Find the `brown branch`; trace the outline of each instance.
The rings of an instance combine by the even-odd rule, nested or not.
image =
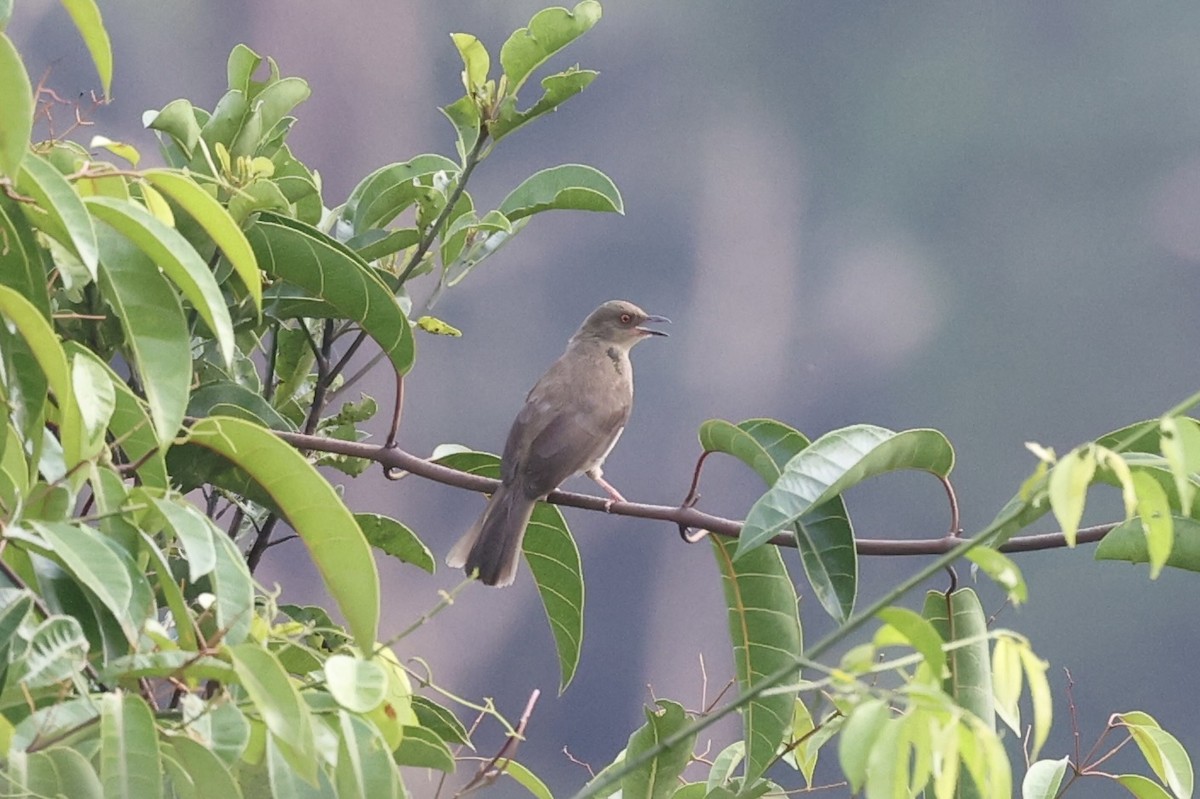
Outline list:
[[[459,471],[430,461],[395,447],[383,447],[376,445],[283,431],[274,431],[279,438],[299,448],[366,459],[380,464],[391,480],[396,472],[408,472],[433,481],[467,490],[493,493],[500,481]],[[691,507],[667,506],[630,502],[614,502],[607,497],[557,490],[549,494],[546,501],[556,505],[667,522],[684,527],[703,528],[715,534],[736,538],[741,534],[742,522],[709,514]],[[868,556],[907,556],[944,554],[962,543],[962,537],[946,535],[936,538],[902,540],[880,539],[855,539],[857,554]],[[999,548],[1002,552],[1023,552],[1066,547],[1068,542],[1062,532],[1013,537]],[[1078,529],[1076,537],[1078,543],[1096,543],[1116,527],[1117,522]],[[792,535],[780,534],[768,541],[777,546],[796,547]]]

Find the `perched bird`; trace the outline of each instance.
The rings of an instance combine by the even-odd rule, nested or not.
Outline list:
[[[619,492],[603,479],[602,464],[621,434],[631,411],[633,395],[632,367],[629,356],[631,348],[644,338],[668,334],[642,326],[648,322],[670,322],[664,317],[650,315],[632,303],[615,300],[603,304],[590,314],[571,338],[564,353],[535,384],[511,427],[501,460],[501,482],[480,518],[453,547],[446,559],[449,567],[461,567],[487,585],[506,586],[513,582],[520,558],[522,538],[536,503],[574,474],[586,473],[616,501],[625,501]]]

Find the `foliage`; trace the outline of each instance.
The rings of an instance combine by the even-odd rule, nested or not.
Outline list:
[[[400,381],[413,368],[419,334],[460,334],[429,313],[438,300],[545,210],[623,211],[620,192],[602,172],[579,164],[551,165],[519,183],[495,209],[477,209],[466,183],[498,143],[585,89],[598,73],[573,67],[541,78],[541,97],[523,108],[516,97],[536,70],[600,21],[600,4],[585,0],[572,9],[543,9],[502,45],[496,77],[487,47],[468,33],[451,36],[463,63],[464,96],[441,109],[454,128],[456,158],[425,153],[373,170],[340,206],[327,207],[319,179],[286,144],[309,86],[242,45],[228,57],[228,91],[211,111],[179,99],[146,116],[167,167],[140,169],[137,147],[96,136],[87,147],[59,135],[33,141],[41,102],[10,39],[0,34],[0,399],[8,411],[0,439],[0,785],[5,796],[404,796],[401,766],[454,772],[471,735],[446,702],[496,719],[510,730],[509,745],[472,779],[472,786],[507,774],[537,797],[551,794],[535,773],[510,758],[524,728],[445,692],[419,693],[390,642],[378,642],[379,584],[372,548],[430,572],[436,560],[416,533],[394,518],[351,511],[317,465],[361,475],[368,462],[320,442],[355,442],[376,401],[332,402],[354,380],[345,367],[369,338]],[[1036,470],[990,526],[964,540],[955,521],[941,556],[868,609],[856,612],[859,555],[843,493],[864,480],[898,470],[928,471],[949,489],[955,451],[942,432],[853,425],[810,440],[778,420],[708,421],[698,431],[703,452],[736,456],[767,483],[735,543],[713,537],[712,548],[724,593],[739,695],[721,709],[690,712],[676,701],[658,699],[621,754],[581,790],[587,796],[755,797],[813,783],[818,757],[835,758],[850,790],[879,796],[1010,796],[1016,778],[1003,727],[1027,747],[1022,796],[1051,797],[1105,760],[1037,759],[1050,731],[1053,703],[1045,663],[1021,634],[990,624],[978,594],[970,588],[928,593],[921,613],[891,604],[940,568],[965,555],[1018,603],[1027,595],[1020,571],[999,549],[1020,530],[1050,511],[1074,545],[1089,487],[1100,481],[1120,488],[1127,515],[1096,556],[1194,570],[1200,569],[1196,540],[1200,423],[1183,415],[1197,397],[1162,416],[1087,442],[1061,458],[1038,446]],[[583,656],[584,582],[579,552],[557,507],[540,504],[524,547],[558,651],[563,691]],[[1192,795],[1193,771],[1183,747],[1146,712],[1114,714],[1107,729],[1135,742],[1154,778],[1129,773],[1115,778],[1137,796]],[[338,611],[282,604],[253,575],[285,522],[307,548]],[[114,67],[109,39],[93,0],[64,0],[108,95]],[[838,630],[805,647],[793,571],[778,543],[794,543],[808,584]],[[744,733],[709,762],[692,753],[699,731],[739,709]],[[439,461],[467,475],[495,475],[495,456],[451,449]],[[870,622],[876,630],[831,664],[819,659]],[[411,283],[427,275],[426,299],[416,308]],[[309,434],[310,452],[285,442],[296,432]],[[0,2],[0,32],[9,21],[11,5]]]

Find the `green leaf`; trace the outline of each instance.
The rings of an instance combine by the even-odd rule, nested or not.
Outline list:
[[[455,128],[456,134],[456,149],[459,157],[465,161],[467,154],[477,146],[481,129],[481,114],[478,104],[474,98],[468,94],[463,96],[453,103],[439,109]]]
[[[188,503],[147,496],[146,498],[160,514],[167,528],[186,554],[189,581],[194,583],[214,570],[217,564],[216,546],[213,540],[222,533],[213,529],[211,521],[194,506]]]
[[[223,359],[227,366],[231,363],[236,345],[233,336],[232,322],[221,290],[208,266],[187,240],[175,229],[167,226],[135,203],[106,197],[88,197],[85,202],[92,214],[110,225],[126,237],[155,262],[188,299],[215,336]]]
[[[867,766],[869,757],[876,740],[890,717],[890,710],[884,701],[877,699],[868,699],[855,706],[847,718],[839,737],[838,757],[843,773],[849,782],[852,792],[857,792],[863,785],[867,777]]]
[[[0,105],[5,111],[0,117],[0,174],[14,178],[18,175],[22,160],[28,151],[32,132],[34,107],[32,86],[26,72],[20,55],[6,34],[0,32]]]
[[[584,585],[579,551],[560,511],[556,506],[539,502],[534,510],[523,541],[523,553],[529,565],[555,639],[560,665],[560,693],[566,690],[578,667],[583,637]],[[458,452],[439,459],[440,463],[454,469],[495,479],[499,477],[499,459],[494,455],[478,452]]]
[[[1147,536],[1141,518],[1135,518],[1118,525],[1103,538],[1095,551],[1094,556],[1096,560],[1118,560],[1133,563],[1148,563],[1150,559]],[[1200,573],[1200,522],[1189,517],[1173,516],[1171,521],[1174,532],[1174,543],[1164,565]]]
[[[196,652],[179,649],[134,654],[111,660],[101,672],[101,678],[107,681],[153,678],[164,679],[171,677],[193,681],[213,680],[224,683],[236,681],[237,673],[227,661],[211,656],[199,656]]]
[[[222,251],[253,299],[257,309],[262,307],[262,282],[254,254],[245,235],[225,208],[190,177],[184,173],[162,169],[144,171],[141,176],[180,205],[205,231]]]
[[[315,782],[317,767],[313,721],[307,706],[276,657],[256,643],[242,643],[230,648],[229,652],[240,682],[269,731],[295,755],[288,760],[306,781]]]
[[[360,234],[370,228],[381,228],[424,195],[432,191],[432,179],[439,171],[455,179],[461,169],[457,163],[441,155],[422,154],[406,162],[391,164],[377,169],[361,181],[352,192],[341,212],[342,218],[350,222],[354,232]]]
[[[815,441],[788,462],[781,477],[751,508],[744,523],[737,552],[737,557],[761,545],[809,511],[870,477],[902,469],[921,470],[945,478],[954,466],[954,451],[945,436],[937,430],[919,429],[896,432],[870,425],[855,425],[827,433]]]
[[[82,424],[81,449],[77,457],[73,453],[68,455],[68,462],[93,458],[105,448],[105,437],[115,410],[116,390],[108,372],[97,357],[87,355],[77,355],[71,357],[72,389],[79,420]]]
[[[216,566],[209,576],[215,598],[216,624],[224,633],[223,642],[230,644],[237,644],[245,640],[249,633],[254,613],[254,584],[243,556],[229,536],[218,534],[211,537],[215,544]]]
[[[160,751],[153,715],[146,703],[137,695],[117,692],[105,694],[100,698],[101,712],[100,732],[101,738],[100,756],[101,774],[105,797],[137,797],[141,799],[155,799],[162,796],[162,771]]]
[[[1194,783],[1194,773],[1189,757],[1176,738],[1161,728],[1155,720],[1147,714],[1139,712],[1128,712],[1116,715],[1116,719],[1123,723],[1142,753],[1148,764],[1162,783],[1166,785],[1177,798],[1191,797]]]
[[[378,663],[343,654],[333,654],[325,662],[323,668],[327,690],[341,706],[355,713],[367,713],[376,708],[384,700],[388,685],[387,673]]]
[[[100,779],[90,762],[79,752],[64,746],[50,748],[33,754],[29,759],[31,770],[35,761],[40,760],[55,774],[57,786],[55,794],[72,799],[102,799],[103,791]]]
[[[295,431],[297,426],[281,414],[259,393],[232,381],[207,382],[192,392],[188,405],[187,412],[189,416],[198,417],[218,414],[221,410],[230,409],[229,415],[255,422],[261,426],[284,431]]]
[[[457,743],[471,747],[471,743],[466,729],[452,712],[428,698],[420,695],[411,695],[412,708],[421,727],[425,728],[433,732],[442,740],[448,743]]]
[[[243,794],[237,782],[220,758],[204,745],[184,736],[175,736],[170,739],[170,750],[192,778],[197,787],[196,799],[242,799]]]
[[[435,573],[435,561],[431,552],[412,530],[398,521],[382,515],[370,513],[356,513],[354,516],[369,544],[387,554],[404,562],[413,564],[431,574]]]
[[[1057,795],[1063,778],[1069,765],[1069,757],[1064,757],[1058,760],[1040,760],[1030,765],[1022,782],[1022,799],[1054,799]]]
[[[341,711],[338,715],[340,738],[338,750],[336,779],[339,797],[367,797],[383,799],[397,799],[404,794],[391,754],[379,731],[372,725],[360,718]]]
[[[414,228],[404,228],[390,231],[377,228],[372,228],[346,242],[365,261],[372,262],[396,253],[420,242],[420,233]]]
[[[674,745],[657,752],[649,761],[625,775],[620,782],[623,799],[665,799],[671,795],[677,786],[677,781],[690,760],[696,735],[692,734]],[[647,723],[631,734],[624,756],[631,760],[661,746],[665,740],[681,731],[687,725],[687,719],[683,706],[668,700],[658,700],[655,708],[645,708]]]
[[[12,323],[29,348],[59,403],[66,405],[74,401],[70,386],[70,373],[67,359],[57,336],[48,321],[30,301],[14,290],[0,284],[0,313]]]
[[[1049,498],[1053,512],[1059,523],[1069,546],[1074,546],[1076,535],[1084,510],[1087,490],[1097,470],[1094,445],[1087,445],[1073,450],[1061,459],[1051,471],[1048,484]]]
[[[879,619],[892,628],[916,651],[921,654],[935,679],[940,679],[946,666],[946,654],[943,649],[943,640],[932,624],[914,611],[905,608],[892,606],[882,609],[876,615]]]
[[[1034,715],[1032,742],[1030,749],[1030,757],[1036,758],[1048,738],[1052,723],[1053,703],[1049,683],[1045,676],[1050,664],[1037,657],[1027,643],[1018,650],[1029,687],[1029,693]]]
[[[66,178],[48,161],[36,153],[30,153],[23,161],[16,185],[18,192],[34,199],[37,206],[21,205],[27,217],[77,256],[93,280],[97,278],[99,253],[94,226],[83,202]],[[39,275],[40,281],[45,283],[45,275]]]
[[[31,689],[57,684],[78,674],[85,666],[90,645],[78,620],[69,616],[55,615],[44,620],[28,634],[28,644],[20,660],[16,677],[26,688]]]
[[[453,773],[456,765],[453,755],[443,741],[431,730],[419,726],[404,725],[401,743],[394,753],[394,760],[398,765],[436,769],[448,773]]]
[[[195,652],[200,648],[193,617],[190,613],[179,584],[177,583],[169,562],[155,541],[143,530],[140,535],[142,549],[139,557],[146,559],[149,569],[146,573],[154,572],[154,582],[165,603],[174,623],[177,644],[186,652]]]
[[[509,760],[505,766],[505,772],[537,799],[553,799],[552,794],[542,780],[526,767],[517,761]]]
[[[743,693],[756,687],[763,679],[793,664],[802,651],[802,633],[797,611],[797,596],[777,548],[763,548],[736,562],[732,559],[734,542],[709,535],[721,573],[738,685]],[[755,697],[742,710],[747,760],[745,782],[752,782],[764,773],[790,729],[793,711],[794,692],[781,692]],[[779,681],[780,686],[799,680],[799,666],[791,679]]]
[[[1175,534],[1169,500],[1166,492],[1156,479],[1141,469],[1132,473],[1132,481],[1137,497],[1137,513],[1145,532],[1151,579],[1156,579],[1168,561],[1174,544]]]
[[[1171,794],[1157,783],[1144,776],[1136,774],[1125,774],[1117,777],[1117,781],[1138,799],[1171,799]]]
[[[572,67],[566,71],[548,76],[541,81],[543,95],[534,105],[524,111],[517,110],[515,96],[506,97],[501,104],[499,117],[488,127],[493,139],[497,141],[532,120],[555,110],[564,102],[585,89],[598,76],[598,72],[591,70],[581,70],[577,67]]]
[[[997,550],[984,546],[978,546],[968,552],[966,557],[1003,588],[1014,605],[1021,605],[1028,600],[1028,589],[1020,570],[1015,561]]]
[[[50,320],[50,306],[46,270],[43,264],[42,251],[26,218],[17,210],[18,204],[0,191],[0,233],[4,246],[0,247],[0,285],[10,287],[33,305],[44,319]]]
[[[297,285],[334,307],[343,317],[357,322],[376,342],[387,355],[396,371],[402,375],[410,369],[415,357],[415,347],[410,324],[396,298],[363,260],[351,250],[315,229],[295,221],[264,213],[249,231],[249,239],[261,266],[265,271]]]
[[[487,77],[490,70],[490,57],[485,46],[474,35],[463,33],[452,33],[451,37],[463,61],[464,66],[463,77],[464,88],[469,93],[473,93],[487,81]]]
[[[835,497],[804,514],[793,524],[793,531],[806,573],[822,606],[836,620],[845,621],[853,612],[857,586],[857,556],[854,546],[853,529],[841,497]],[[732,454],[754,469],[769,487],[773,486],[790,460],[810,443],[808,439],[795,429],[771,419],[750,419],[734,425],[719,418],[703,422],[699,430],[700,442],[705,451],[718,451]]]
[[[512,95],[516,94],[530,74],[546,60],[592,28],[600,20],[602,12],[600,4],[594,0],[583,0],[571,11],[558,7],[544,9],[533,16],[528,26],[515,31],[500,49],[500,63],[507,79],[507,92]]]
[[[217,452],[248,473],[271,498],[303,540],[329,591],[345,617],[358,645],[364,650],[372,649],[376,640],[379,611],[379,579],[370,548],[357,523],[338,494],[299,452],[264,429],[248,422],[227,417],[211,417],[195,423],[190,432],[189,441]]]
[[[30,521],[29,526],[48,542],[50,549],[46,554],[56,558],[91,592],[95,595],[121,625],[130,639],[136,641],[137,631],[130,616],[131,606],[134,593],[131,575],[126,566],[95,530],[60,522],[44,522]]]
[[[972,589],[964,588],[955,591],[948,597],[941,592],[931,591],[927,593],[922,615],[931,623],[946,643],[954,646],[949,651],[948,663],[950,674],[944,687],[960,706],[970,711],[989,729],[994,729],[995,717],[991,663],[987,635],[987,619],[977,595]]]
[[[201,130],[196,118],[196,111],[190,102],[184,99],[178,99],[169,103],[159,111],[147,111],[143,117],[143,124],[148,128],[167,135],[187,159],[191,159],[201,136]]]
[[[101,255],[100,288],[105,299],[114,309],[126,336],[126,344],[144,388],[159,445],[169,443],[179,431],[186,407],[192,372],[192,359],[186,320],[177,295],[152,261],[113,229],[102,223],[96,227]]]
[[[498,209],[510,222],[547,210],[560,209],[623,213],[623,204],[621,196],[612,180],[595,168],[579,164],[566,164],[538,171],[525,180],[505,198]]]
[[[426,315],[417,319],[416,325],[426,332],[436,335],[455,337],[462,337],[462,332],[458,329],[438,318]]]
[[[91,56],[100,79],[103,92],[106,98],[110,98],[113,64],[111,44],[101,17],[100,11],[93,0],[62,0],[63,5],[69,13]]]

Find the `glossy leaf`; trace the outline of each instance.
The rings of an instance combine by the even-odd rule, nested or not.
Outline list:
[[[159,744],[153,714],[142,698],[134,694],[117,692],[102,695],[99,703],[101,708],[100,737],[100,771],[105,797],[138,797],[142,799],[156,799],[162,796],[161,763]]]
[[[197,787],[197,799],[242,799],[243,794],[237,782],[220,758],[204,745],[184,736],[175,736],[170,739],[169,750],[193,779]]]
[[[63,5],[67,9],[91,56],[100,79],[102,89],[106,98],[110,97],[113,65],[113,60],[110,40],[101,18],[100,10],[93,0],[62,0]]]
[[[21,163],[29,147],[33,124],[34,103],[32,86],[20,55],[7,35],[0,31],[0,105],[5,111],[0,117],[0,174],[15,178],[18,174]]]
[[[673,746],[658,751],[648,762],[626,774],[620,782],[623,799],[664,799],[670,797],[677,785],[677,781],[690,760],[696,736],[692,734]],[[655,708],[645,708],[647,723],[631,734],[624,756],[630,760],[652,750],[658,750],[665,740],[681,731],[688,722],[683,706],[668,700],[657,700]]]
[[[1037,657],[1027,643],[1019,649],[1019,654],[1029,688],[1030,702],[1033,708],[1034,722],[1032,728],[1032,741],[1030,747],[1030,757],[1036,758],[1047,741],[1052,724],[1053,702],[1050,687],[1046,675],[1049,668],[1049,663]]]
[[[838,757],[840,766],[850,785],[852,791],[857,792],[866,781],[868,760],[873,747],[890,716],[889,708],[884,701],[877,699],[868,699],[855,706],[849,715],[842,729],[838,743]]]
[[[412,708],[421,727],[431,730],[444,742],[461,744],[471,746],[470,740],[466,729],[452,712],[426,697],[414,694],[411,698]]]
[[[0,314],[13,324],[27,345],[59,402],[65,404],[72,402],[69,365],[64,351],[57,336],[47,320],[31,302],[12,288],[0,284]]]
[[[104,224],[96,226],[101,254],[100,287],[105,300],[114,307],[125,334],[127,347],[142,382],[158,442],[163,445],[172,440],[182,424],[191,380],[191,354],[187,324],[178,297],[153,262],[124,237]]]
[[[178,99],[169,103],[157,112],[149,111],[143,116],[143,123],[147,128],[166,134],[186,159],[191,159],[201,134],[200,126],[196,118],[196,111],[190,102],[184,99]]]
[[[984,546],[977,546],[968,552],[966,557],[1006,591],[1009,599],[1017,607],[1028,600],[1028,589],[1021,572],[1015,561],[997,550]]]
[[[503,45],[500,52],[500,62],[507,80],[508,93],[515,95],[532,72],[553,55],[592,28],[601,18],[602,11],[600,3],[590,0],[583,0],[570,11],[564,8],[547,8],[534,15],[527,26],[516,30]]]
[[[1141,518],[1135,518],[1117,526],[1105,536],[1095,550],[1094,557],[1098,560],[1118,560],[1133,563],[1148,563],[1150,559],[1147,536]],[[1200,521],[1189,517],[1173,516],[1171,521],[1174,532],[1174,543],[1164,565],[1200,573]]]
[[[987,619],[977,594],[971,589],[964,588],[954,591],[949,597],[933,590],[927,593],[922,616],[931,623],[946,643],[954,645],[948,652],[949,675],[944,687],[960,706],[970,711],[989,729],[994,729],[995,718],[991,664],[987,634]]]
[[[109,429],[130,463],[137,464],[137,474],[143,485],[165,490],[169,485],[163,450],[159,443],[146,402],[136,395],[115,372],[92,352],[76,342],[68,341],[64,346],[71,358],[87,358],[96,366],[106,371],[114,392],[114,406],[109,424]]]
[[[404,794],[391,754],[377,729],[363,719],[344,712],[337,714],[339,738],[336,779],[339,797],[368,797],[382,799],[398,799]]]
[[[174,623],[176,641],[183,651],[194,652],[200,648],[196,629],[181,588],[174,575],[169,562],[153,538],[141,531],[141,555],[146,558],[148,568],[147,575],[153,571],[156,590],[161,595]]]
[[[519,762],[510,760],[505,767],[505,773],[529,792],[536,799],[554,799],[546,784],[526,767]]]
[[[0,232],[4,246],[0,247],[0,285],[10,287],[33,305],[45,320],[50,318],[50,307],[46,269],[43,264],[42,251],[26,217],[18,209],[18,203],[0,191]]]
[[[1096,471],[1095,449],[1091,446],[1084,446],[1071,451],[1058,462],[1050,473],[1048,487],[1050,503],[1069,546],[1074,546],[1076,533],[1083,515],[1087,490]]]
[[[437,769],[452,774],[456,766],[453,755],[447,746],[434,732],[423,727],[404,725],[401,742],[393,756],[397,765]]]
[[[620,194],[612,180],[595,168],[579,164],[567,164],[540,170],[525,180],[506,197],[497,210],[512,223],[530,215],[548,210],[576,210],[623,213],[623,202]]]
[[[492,137],[497,141],[533,119],[553,111],[560,105],[589,86],[599,73],[592,70],[582,70],[577,67],[572,67],[566,71],[548,76],[541,81],[543,96],[530,107],[523,111],[517,109],[515,97],[509,96],[502,102],[499,117],[489,128]]]
[[[342,209],[341,218],[348,220],[357,234],[372,228],[380,228],[385,226],[420,197],[432,190],[430,184],[434,175],[442,171],[449,176],[457,176],[460,168],[457,163],[443,156],[424,153],[406,162],[390,164],[374,171],[357,185]]]
[[[377,570],[368,545],[358,525],[338,494],[299,452],[266,430],[251,423],[228,417],[211,417],[195,423],[190,432],[189,441],[217,452],[249,474],[283,512],[288,522],[303,540],[331,595],[338,604],[359,646],[366,651],[374,647],[379,611],[379,584]]]
[[[193,584],[216,568],[217,558],[214,532],[211,521],[200,512],[198,508],[186,502],[179,502],[147,496],[147,499],[160,514],[168,530],[186,554],[189,581]]]
[[[485,46],[474,35],[463,33],[452,33],[451,38],[462,59],[464,65],[463,78],[464,88],[470,94],[486,83],[490,67],[490,57]]]
[[[211,537],[215,545],[216,564],[209,576],[216,599],[215,606],[216,623],[223,634],[223,642],[230,644],[237,644],[245,640],[249,633],[254,614],[254,584],[243,556],[229,536],[218,534]]]
[[[225,255],[253,299],[256,307],[262,308],[262,282],[254,254],[246,237],[225,208],[193,180],[184,174],[169,170],[158,169],[144,171],[141,176],[177,203],[203,228]]]
[[[363,260],[351,250],[316,230],[293,220],[264,213],[250,230],[248,236],[261,268],[308,291],[312,296],[329,303],[345,318],[357,322],[372,337],[385,353],[398,373],[405,374],[413,364],[415,352],[411,327],[396,298]]]
[[[315,781],[317,765],[314,755],[313,720],[306,705],[276,657],[257,643],[242,643],[229,649],[234,668],[242,685],[271,734],[290,749],[296,755],[288,760],[307,781]]]
[[[28,643],[18,665],[17,678],[28,690],[59,683],[78,674],[84,668],[89,648],[89,643],[78,620],[74,617],[57,615],[41,621],[28,635]]]
[[[1069,765],[1069,757],[1064,757],[1058,760],[1041,760],[1032,764],[1027,771],[1022,782],[1022,799],[1053,799],[1057,796],[1063,778]]]
[[[1191,797],[1194,785],[1194,772],[1188,755],[1175,737],[1161,728],[1155,720],[1147,714],[1139,712],[1129,712],[1116,715],[1116,720],[1123,723],[1149,765],[1161,782],[1167,786],[1176,797]]]
[[[784,566],[779,549],[763,548],[737,562],[733,560],[734,542],[710,535],[721,574],[738,685],[743,693],[755,687],[765,678],[796,662],[802,651],[802,637],[795,589]],[[758,696],[745,705],[742,711],[747,760],[745,776],[747,783],[757,779],[774,760],[777,750],[790,730],[795,694],[781,692]],[[800,670],[797,665],[793,677],[777,683],[785,686],[799,679]]]
[[[40,760],[46,765],[46,770],[53,773],[57,785],[55,794],[72,799],[103,799],[103,788],[99,777],[89,760],[76,750],[63,746],[47,748],[30,756],[31,770],[35,761]]]
[[[99,252],[94,226],[83,202],[66,178],[43,157],[31,152],[23,161],[17,183],[18,192],[35,200],[39,214],[25,206],[27,217],[66,247],[80,260],[93,280],[97,278]]]
[[[822,607],[836,620],[843,621],[852,614],[857,590],[857,555],[854,548],[853,529],[841,497],[835,497],[804,514],[792,526],[806,574]],[[771,419],[750,419],[734,425],[719,418],[703,422],[699,430],[700,442],[705,451],[718,451],[732,454],[754,469],[769,487],[773,486],[790,460],[810,443],[808,439],[795,429]]]
[[[1159,482],[1146,472],[1140,470],[1132,473],[1131,478],[1136,494],[1137,513],[1145,533],[1150,569],[1150,579],[1156,579],[1168,561],[1174,542],[1175,534],[1168,495]]]
[[[187,412],[189,416],[200,417],[224,413],[257,423],[261,426],[284,431],[295,431],[296,425],[278,412],[260,393],[238,383],[230,381],[207,382],[193,391],[189,400]]]
[[[115,553],[92,528],[84,528],[61,522],[30,522],[30,527],[49,543],[52,554],[91,592],[96,596],[125,629],[126,635],[135,641],[137,633],[130,616],[134,592],[130,572]]]
[[[379,514],[369,513],[357,513],[353,514],[369,544],[383,552],[404,562],[413,564],[431,574],[435,573],[435,560],[427,546],[406,526],[394,519]]]
[[[327,658],[323,667],[326,687],[335,700],[343,707],[355,713],[366,713],[376,708],[385,698],[388,682],[386,673],[380,665],[374,662],[342,654],[334,654]]]
[[[954,464],[954,451],[945,436],[937,430],[919,429],[896,432],[870,425],[855,425],[827,433],[815,441],[788,462],[781,477],[751,508],[744,523],[737,553],[738,557],[762,544],[813,508],[818,507],[849,488],[873,476],[904,469],[922,470],[946,478]]]
[[[137,204],[107,197],[88,197],[85,202],[91,213],[111,226],[132,242],[165,273],[191,303],[215,337],[224,362],[231,363],[235,347],[231,318],[221,290],[208,266],[188,241],[175,229],[167,226]]]
[[[946,654],[943,648],[943,640],[932,624],[914,611],[905,608],[892,606],[882,609],[875,615],[897,632],[909,646],[922,655],[932,674],[936,679],[942,677],[946,664]],[[877,637],[876,644],[881,645]]]
[[[1138,799],[1171,799],[1171,794],[1163,787],[1144,776],[1136,774],[1125,774],[1117,777],[1117,781]]]
[[[569,685],[578,666],[583,636],[584,585],[579,551],[559,509],[546,503],[537,503],[523,541],[523,553],[529,565],[554,637],[560,665],[560,694]],[[494,455],[478,452],[458,452],[440,459],[440,463],[458,470],[495,479],[499,477],[499,459]]]

